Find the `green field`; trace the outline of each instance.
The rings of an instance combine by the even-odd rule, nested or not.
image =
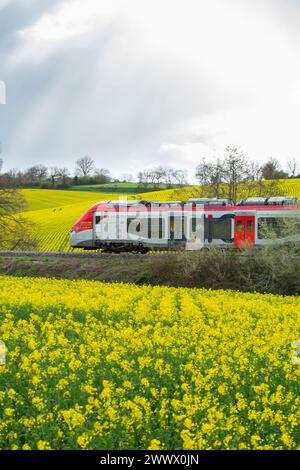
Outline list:
[[[84,185],[72,186],[71,191],[78,191],[99,192],[112,193],[135,194],[146,193],[154,191],[161,191],[167,188],[167,184],[160,184],[158,188],[156,184],[149,183],[146,187],[137,183],[106,183],[108,184],[92,185]]]

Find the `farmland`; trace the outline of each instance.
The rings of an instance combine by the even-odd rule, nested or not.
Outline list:
[[[35,190],[23,190],[23,193],[28,203],[26,214],[26,218],[35,224],[32,229],[34,237],[39,241],[39,249],[42,251],[68,251],[72,249],[69,246],[69,233],[76,220],[91,206],[100,200],[119,198],[120,195],[103,193],[69,191],[59,190]]]
[[[120,197],[127,197],[128,199],[169,200],[188,199],[189,197],[197,195],[197,187],[193,186],[186,187],[182,189],[165,189],[138,194],[134,194],[130,192],[133,187],[129,186],[129,192],[120,193],[116,192],[111,193],[91,191],[92,190],[80,191],[48,190],[38,189],[30,189],[22,190],[28,204],[26,213],[26,217],[35,224],[33,232],[39,243],[39,249],[43,251],[70,251],[69,242],[69,233],[71,228],[75,222],[90,206],[99,201],[109,199],[117,199]],[[280,194],[296,196],[300,197],[300,179],[282,180],[279,184],[279,188]],[[117,186],[115,186],[113,191],[117,191]],[[125,187],[121,185],[120,190]]]
[[[46,209],[59,209],[64,206],[69,205],[73,205],[77,203],[82,203],[86,201],[88,205],[96,202],[100,200],[110,199],[117,196],[115,194],[105,193],[91,193],[84,191],[49,190],[45,189],[24,189],[22,192],[27,202],[26,210],[30,212],[32,211]]]
[[[288,449],[298,449],[300,444],[299,427],[300,411],[299,384],[300,368],[291,361],[292,342],[299,339],[300,323],[300,300],[296,297],[237,293],[229,291],[216,292],[201,290],[110,284],[96,282],[0,277],[0,335],[7,347],[7,364],[0,367],[0,400],[3,413],[0,425],[0,449]]]
[[[147,197],[156,200],[186,200],[191,197],[204,197],[208,195],[197,186],[187,186],[183,188],[161,190],[148,193],[138,195],[147,199]],[[300,179],[289,179],[287,180],[279,180],[276,188],[276,192],[280,195],[285,196],[292,196],[300,198]],[[256,195],[254,190],[249,193],[249,189],[241,185],[238,192],[238,199],[246,198],[250,195]],[[263,186],[268,186],[269,182],[265,182]]]

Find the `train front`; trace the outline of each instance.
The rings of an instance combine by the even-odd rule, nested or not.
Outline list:
[[[70,237],[70,245],[72,248],[95,249],[94,236],[94,214],[97,209],[101,203],[96,203],[98,204],[93,205],[90,209],[81,216],[74,225],[71,230]]]

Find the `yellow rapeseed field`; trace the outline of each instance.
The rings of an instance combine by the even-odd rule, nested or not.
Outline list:
[[[38,240],[40,251],[72,251],[70,244],[70,230],[78,218],[92,206],[94,202],[89,201],[85,201],[70,205],[47,209],[30,211],[25,214],[26,218],[32,222],[33,224],[32,230],[34,238]]]
[[[69,240],[70,230],[78,218],[94,204],[102,200],[117,199],[122,196],[118,194],[100,193],[79,191],[53,190],[34,189],[30,190],[26,189],[23,193],[28,204],[27,211],[23,215],[34,224],[32,229],[34,238],[39,242],[39,251],[72,251]]]
[[[91,205],[100,200],[111,199],[115,197],[115,195],[103,193],[96,193],[84,191],[56,190],[38,189],[25,189],[21,191],[27,202],[26,210],[29,211],[58,208],[68,205],[72,205],[85,202]]]
[[[171,200],[187,200],[191,197],[202,197],[209,196],[201,191],[198,186],[186,186],[182,188],[174,189],[161,190],[145,193],[139,195],[141,198],[164,201]],[[300,198],[300,179],[292,179],[278,180],[278,185],[276,189],[279,196],[292,196]],[[257,188],[249,192],[249,188],[243,188],[243,185],[241,185],[238,192],[238,199],[246,198],[250,196],[256,196]],[[265,182],[266,187],[270,182]]]
[[[0,338],[7,346],[7,365],[0,365],[0,401],[2,413],[0,425],[0,449],[268,449],[300,449],[300,366],[293,364],[291,343],[300,338],[300,302],[298,298],[228,292],[110,284],[96,282],[0,277]]]

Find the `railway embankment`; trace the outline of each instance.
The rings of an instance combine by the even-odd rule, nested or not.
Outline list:
[[[253,292],[270,293],[284,295],[298,295],[300,291],[300,251],[294,247],[285,246],[273,248],[240,250],[240,251],[216,249],[202,250],[198,252],[181,252],[177,254],[158,253],[145,255],[126,253],[117,255],[105,253],[72,253],[18,252],[0,252],[0,275],[6,275],[55,278],[60,279],[82,279],[112,282],[133,283],[139,285],[156,285],[213,289],[228,289],[246,292]]]

